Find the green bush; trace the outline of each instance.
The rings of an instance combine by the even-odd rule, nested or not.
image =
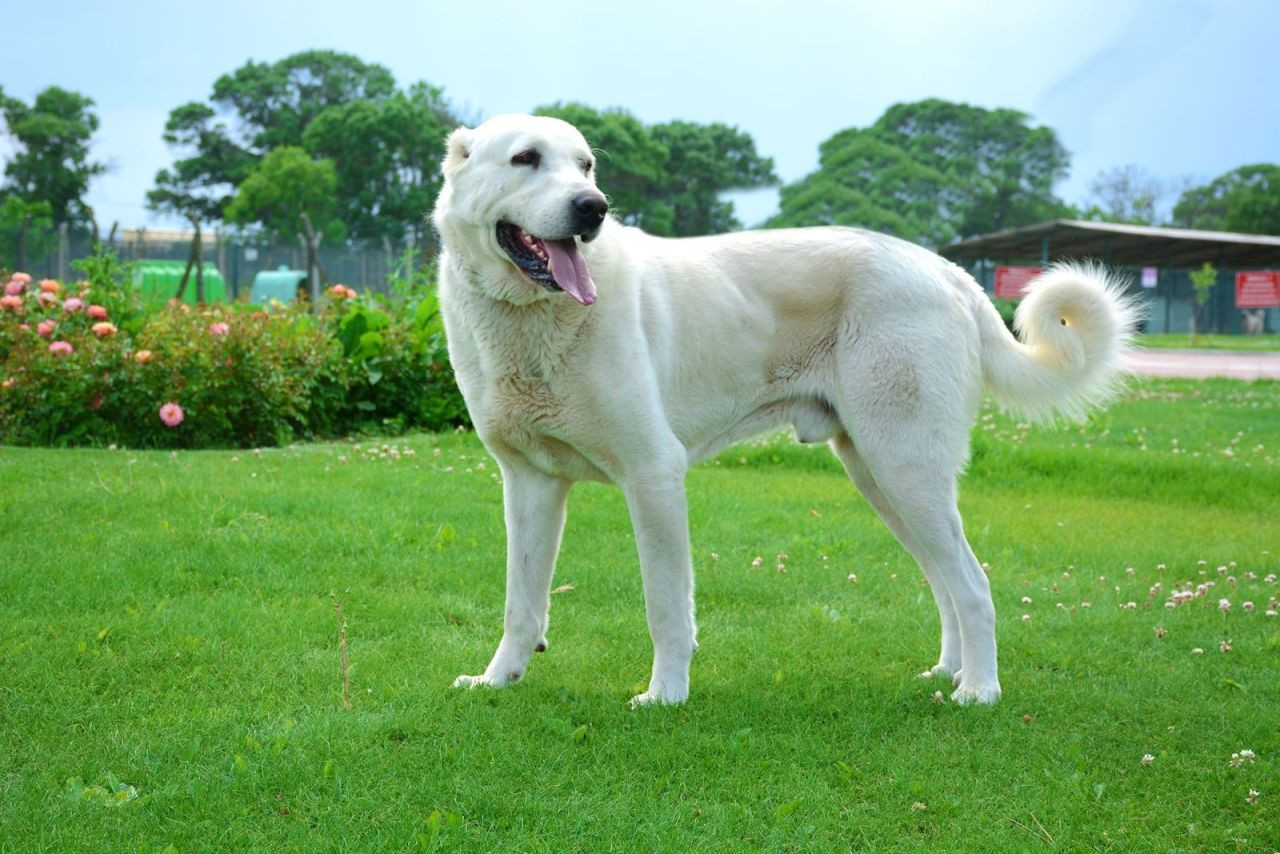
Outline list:
[[[135,447],[253,447],[360,431],[440,430],[465,422],[465,409],[449,368],[438,307],[427,273],[401,285],[393,297],[360,296],[341,285],[330,288],[319,305],[278,306],[265,310],[246,305],[190,307],[174,303],[148,315],[137,311],[126,270],[103,252],[80,268],[91,278],[69,288],[49,280],[35,284],[19,273],[8,283],[0,310],[0,442],[30,445],[120,444]]]

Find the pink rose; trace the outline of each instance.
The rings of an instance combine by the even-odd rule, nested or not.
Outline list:
[[[61,356],[70,355],[73,351],[73,347],[69,342],[63,341],[55,341],[49,345],[49,352],[55,355]]]
[[[143,365],[150,363],[153,358],[153,352],[147,349],[143,349],[138,351],[134,354],[134,358],[137,363]]]
[[[106,321],[92,324],[91,329],[99,338],[106,337],[113,335],[118,331],[116,325]]]
[[[37,328],[37,334],[41,337],[46,338],[50,338],[53,333],[57,328],[58,324],[54,321],[46,320],[38,323]]]
[[[40,281],[39,288],[42,292],[49,293],[57,293],[61,290],[61,286],[56,280],[46,279]]]
[[[215,322],[209,325],[209,333],[214,336],[221,337],[226,336],[229,332],[229,325],[224,322]]]
[[[31,277],[29,274],[22,272],[16,272],[11,275],[11,280],[22,284],[25,286],[31,282]]]
[[[17,311],[22,307],[23,301],[20,296],[8,294],[0,298],[0,305],[7,309]]]
[[[41,307],[46,309],[58,303],[58,299],[56,295],[46,292],[40,292],[37,296],[37,300]]]
[[[175,427],[183,422],[185,415],[179,404],[172,402],[163,404],[159,411],[160,418],[165,425],[169,427]]]
[[[6,295],[15,296],[21,295],[26,290],[26,284],[15,279],[13,279],[6,284],[5,291]]]
[[[93,304],[88,307],[88,313],[89,317],[99,320],[104,320],[109,316],[106,308],[100,305]]]
[[[62,308],[69,313],[74,313],[78,312],[85,306],[81,299],[73,297],[63,301]]]

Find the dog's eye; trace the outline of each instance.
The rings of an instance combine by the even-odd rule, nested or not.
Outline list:
[[[585,160],[581,162],[581,167],[584,174],[588,176],[591,174],[594,165],[593,161]]]
[[[541,157],[540,153],[535,149],[529,149],[518,154],[512,157],[511,161],[512,165],[523,166],[529,166],[535,169],[540,165]]]

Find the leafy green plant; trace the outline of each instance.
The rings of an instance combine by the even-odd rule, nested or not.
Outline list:
[[[247,305],[171,306],[149,313],[138,310],[127,266],[101,249],[79,267],[89,278],[70,289],[50,280],[34,285],[21,273],[7,285],[0,311],[0,442],[34,445],[124,444],[139,447],[254,447],[359,431],[399,432],[414,428],[445,429],[465,421],[465,409],[451,372],[429,266],[397,282],[392,296],[360,295],[342,285],[333,286],[317,307],[306,303],[267,311]]]
[[[1198,270],[1191,271],[1189,275],[1193,287],[1194,297],[1194,304],[1191,318],[1193,341],[1199,333],[1202,325],[1203,308],[1207,305],[1211,293],[1217,279],[1217,268],[1209,262],[1205,262]]]

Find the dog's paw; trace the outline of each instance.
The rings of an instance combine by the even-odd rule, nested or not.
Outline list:
[[[971,685],[961,684],[951,696],[952,701],[961,706],[974,704],[987,705],[993,705],[998,701],[1001,695],[1001,690],[998,683],[994,682],[986,685]]]
[[[637,709],[642,707],[676,705],[683,703],[687,699],[688,693],[687,689],[682,692],[660,688],[656,690],[651,689],[630,699],[629,704],[630,708]]]
[[[490,676],[486,674],[476,675],[461,675],[454,680],[451,687],[473,689],[480,687],[495,688],[504,687],[517,681],[522,677],[520,673],[511,673],[498,676]]]

